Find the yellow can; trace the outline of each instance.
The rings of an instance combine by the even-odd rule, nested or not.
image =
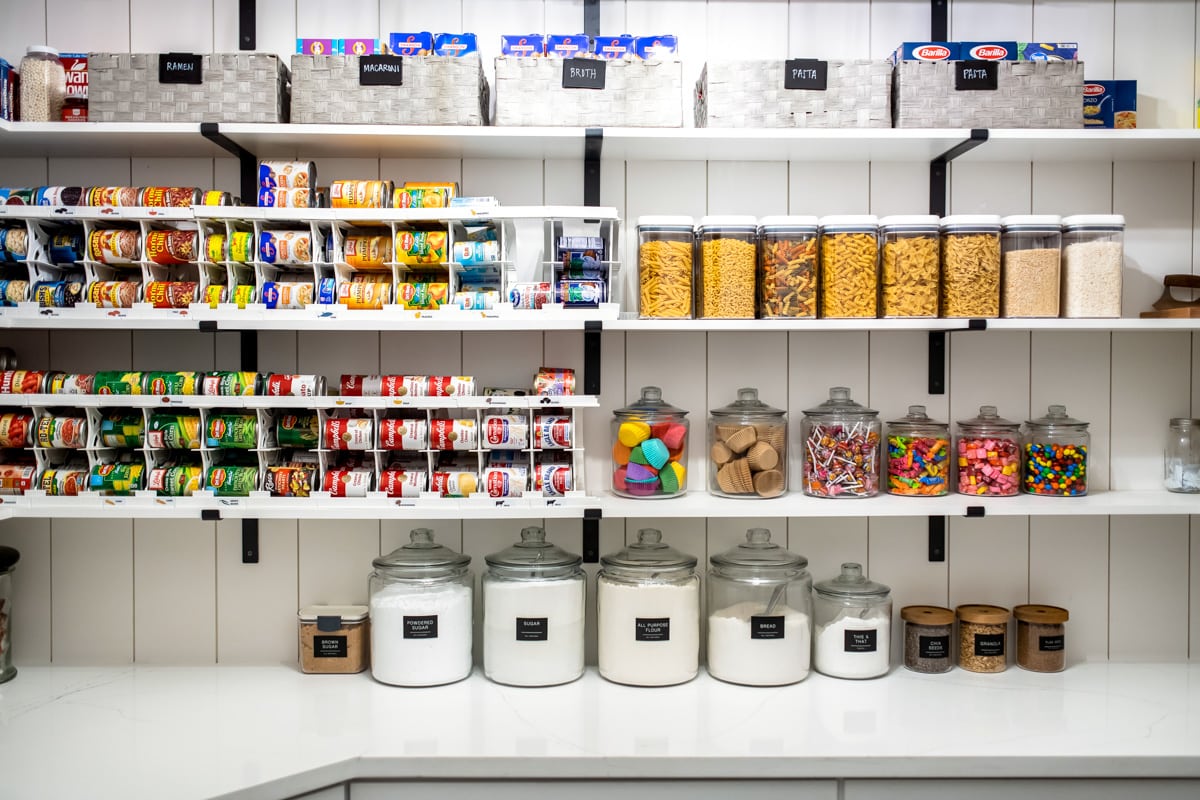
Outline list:
[[[390,282],[367,282],[343,282],[338,285],[338,302],[350,309],[379,309],[390,300],[391,288]]]
[[[352,235],[345,238],[343,245],[345,264],[357,270],[379,270],[387,268],[387,263],[391,261],[392,249],[391,237],[386,235]]]

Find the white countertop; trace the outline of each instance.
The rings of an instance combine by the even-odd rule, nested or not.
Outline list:
[[[1012,669],[1001,675],[916,675],[901,668],[875,681],[840,681],[815,674],[799,685],[770,689],[737,687],[702,676],[684,686],[644,690],[607,683],[591,669],[580,682],[548,689],[517,689],[494,685],[478,674],[456,685],[429,689],[403,689],[377,684],[366,673],[348,676],[303,675],[293,667],[25,667],[11,683],[0,685],[0,783],[13,797],[164,798],[281,798],[356,778],[588,778],[1075,777],[1200,777],[1200,664],[1081,664],[1055,676]]]

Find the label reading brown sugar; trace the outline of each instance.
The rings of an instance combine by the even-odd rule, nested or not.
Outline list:
[[[313,654],[315,658],[346,658],[348,653],[347,636],[332,636],[318,635],[313,637]]]

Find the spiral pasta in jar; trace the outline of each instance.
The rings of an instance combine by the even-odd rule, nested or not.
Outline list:
[[[933,318],[938,316],[939,290],[939,254],[938,217],[930,215],[887,216],[880,220],[880,237],[882,242],[881,291],[881,315],[886,318]]]
[[[695,237],[692,218],[684,216],[644,216],[638,218],[639,246],[638,250],[639,316],[644,319],[687,319],[693,316],[693,265]]]
[[[821,254],[820,259],[821,281],[821,316],[825,318],[875,318],[877,314],[879,248],[877,218],[872,215],[838,215],[821,217]]]
[[[818,218],[814,216],[773,216],[764,218],[759,222],[758,313],[759,318],[815,318],[817,313]]]
[[[942,279],[943,285],[942,316],[954,318],[994,318],[999,316],[1000,303],[1001,250],[1000,243],[1001,217],[992,215],[956,215],[941,219],[942,249]]]
[[[707,216],[702,218],[697,234],[700,245],[700,277],[698,291],[698,317],[714,319],[755,319],[756,218],[748,216]]]

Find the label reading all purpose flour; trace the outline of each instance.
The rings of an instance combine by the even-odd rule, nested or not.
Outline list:
[[[438,615],[416,616],[404,615],[403,620],[403,639],[429,639],[438,637]]]
[[[517,617],[515,623],[515,635],[516,641],[548,641],[548,618],[525,618]]]
[[[1005,638],[1004,634],[975,634],[974,641],[974,654],[981,657],[994,656],[1002,656],[1005,652]]]
[[[319,635],[313,637],[313,654],[315,658],[347,658],[347,636],[325,636]]]
[[[635,641],[670,641],[670,618],[635,618]]]
[[[868,629],[866,630],[846,630],[844,633],[844,651],[856,653],[869,652],[877,652],[877,635],[878,631],[874,629]]]
[[[1038,636],[1038,650],[1044,652],[1050,652],[1063,651],[1065,644],[1065,639],[1063,635],[1057,635],[1053,636]]]
[[[785,639],[785,624],[783,616],[757,616],[751,616],[750,633],[751,639]]]
[[[918,636],[918,643],[919,657],[922,659],[936,659],[947,658],[949,653],[949,636],[935,636],[931,637],[923,636]]]

